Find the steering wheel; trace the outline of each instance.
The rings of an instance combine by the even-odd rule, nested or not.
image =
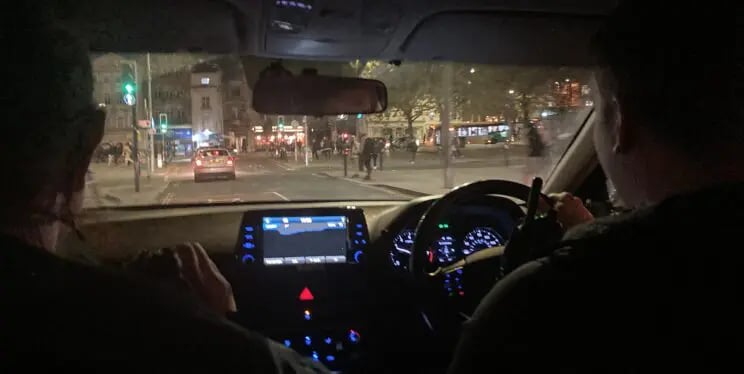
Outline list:
[[[535,220],[539,198],[550,204],[550,199],[540,192],[543,180],[536,178],[531,187],[511,181],[494,179],[474,182],[457,187],[434,202],[419,220],[414,237],[410,258],[409,269],[413,277],[423,290],[431,290],[423,293],[434,297],[420,300],[426,303],[435,302],[438,306],[431,307],[430,314],[442,314],[438,309],[455,309],[443,314],[442,318],[449,319],[448,315],[458,314],[466,316],[475,309],[480,300],[500,277],[525,262],[537,257],[536,253],[550,246],[545,244],[545,239],[557,241],[561,235],[552,235],[554,227],[559,227],[554,214]],[[521,226],[515,229],[507,245],[484,249],[469,255],[450,264],[440,264],[434,258],[432,245],[441,233],[439,224],[446,213],[455,206],[473,198],[473,196],[498,195],[509,197],[527,203],[527,211]],[[436,296],[445,294],[442,290],[442,276],[449,277],[454,272],[463,273],[458,270],[480,262],[477,273],[468,273],[468,279],[475,282],[469,288],[476,292],[468,292],[466,297],[445,298]],[[488,259],[501,260],[500,264],[481,262]],[[534,239],[543,242],[538,244]]]

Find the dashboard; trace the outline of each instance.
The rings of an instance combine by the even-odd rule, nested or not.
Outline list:
[[[445,368],[451,346],[438,357],[418,360],[415,356],[442,348],[435,330],[420,308],[423,294],[412,281],[408,266],[417,223],[435,198],[425,197],[407,202],[306,203],[193,207],[93,212],[100,215],[83,222],[82,230],[88,239],[86,245],[102,248],[94,254],[116,261],[115,253],[123,259],[146,248],[159,248],[188,240],[202,243],[232,286],[239,312],[237,322],[328,366],[332,370],[341,372],[392,371],[395,361],[405,359],[424,362],[434,368]],[[432,263],[444,265],[482,249],[505,243],[522,212],[515,203],[499,197],[480,197],[454,208],[438,223],[438,237],[431,244],[429,254]],[[444,299],[464,299],[473,288],[468,279],[469,268],[438,280],[437,293]],[[72,236],[63,248],[81,248]]]

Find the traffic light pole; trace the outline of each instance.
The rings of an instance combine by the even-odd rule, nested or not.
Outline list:
[[[136,114],[136,106],[132,105],[132,134],[133,138],[132,145],[132,157],[134,164],[134,176],[135,192],[140,192],[140,165],[138,149],[138,136]]]

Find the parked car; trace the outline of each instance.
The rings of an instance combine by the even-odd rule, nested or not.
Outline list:
[[[205,178],[209,177],[213,178],[226,177],[232,180],[236,178],[235,163],[235,159],[226,148],[198,148],[192,160],[192,164],[194,175],[194,181],[198,182]]]

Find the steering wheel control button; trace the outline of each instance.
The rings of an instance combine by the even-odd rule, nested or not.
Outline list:
[[[324,343],[328,345],[332,344],[332,339],[331,337],[327,337],[324,339]]]
[[[291,347],[291,341],[289,339],[285,339],[283,342],[286,347]]]
[[[243,264],[251,264],[255,262],[255,258],[254,256],[250,254],[245,254],[247,255],[242,256],[241,260]]]
[[[363,252],[360,250],[359,250],[354,253],[353,258],[356,263],[360,263],[363,258]]]
[[[349,329],[348,337],[349,341],[354,344],[358,343],[360,341],[361,337],[359,333],[352,329],[350,331]]]
[[[312,357],[313,361],[319,361],[319,356],[317,352],[315,351],[312,352]]]
[[[335,356],[333,355],[327,355],[326,357],[326,361],[329,362],[334,362],[335,360]]]
[[[246,234],[245,236],[244,234],[244,239],[250,241],[252,241],[254,238],[252,234]]]
[[[312,319],[312,316],[310,310],[306,309],[305,311],[304,309],[303,316],[304,320],[306,320],[308,321]]]
[[[250,226],[245,226],[244,228],[245,232],[252,232],[254,231],[254,227]]]
[[[254,249],[256,245],[251,242],[246,242],[243,244],[243,248],[248,249]]]
[[[304,339],[304,343],[306,346],[310,346],[312,344],[312,340],[310,336],[305,336]]]

